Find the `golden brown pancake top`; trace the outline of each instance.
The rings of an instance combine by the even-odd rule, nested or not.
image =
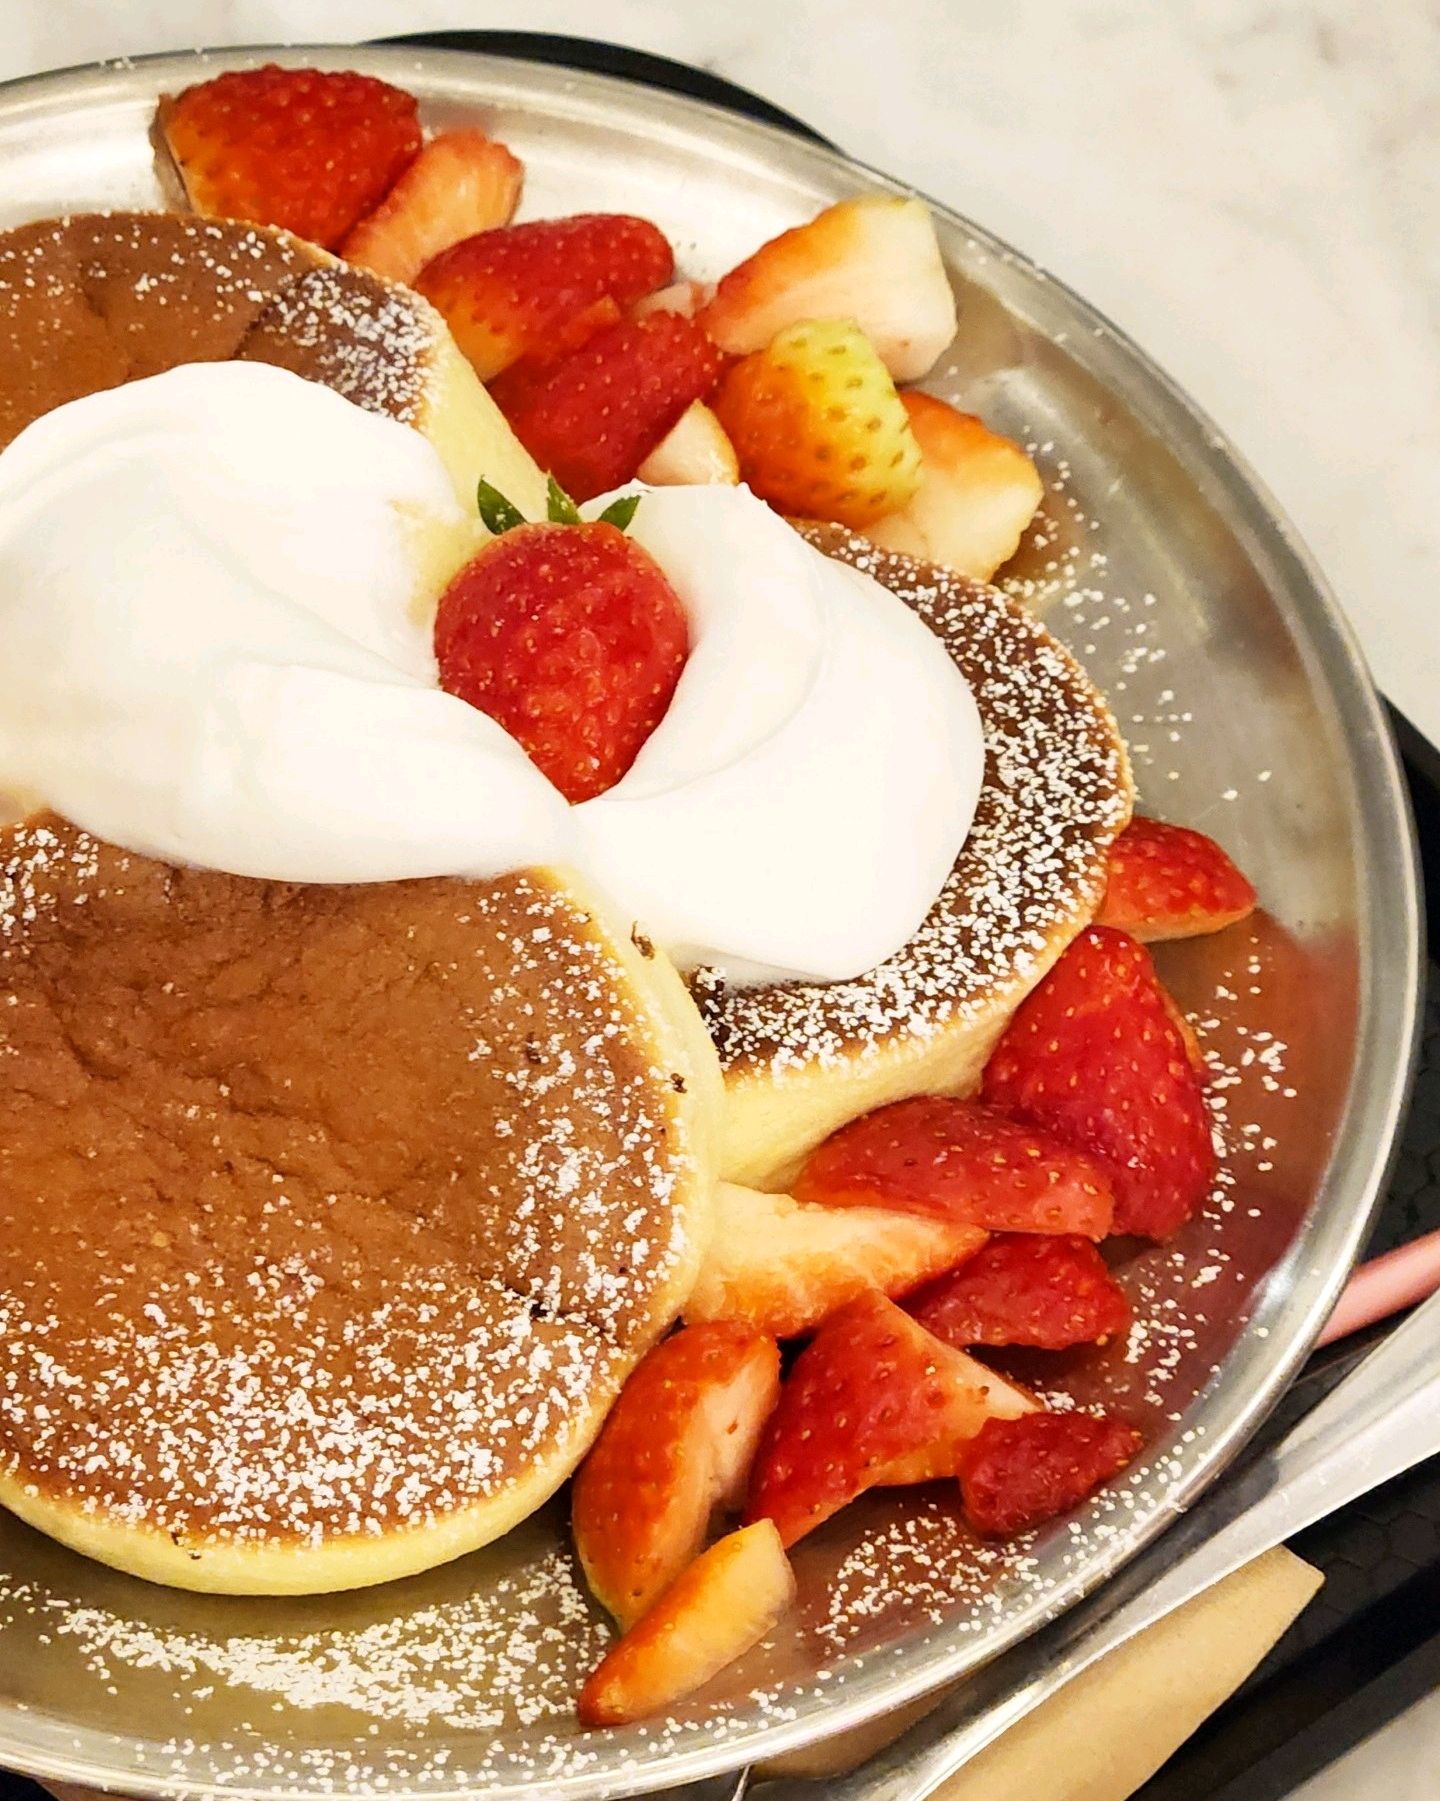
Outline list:
[[[0,448],[36,417],[65,402],[190,362],[242,358],[276,363],[333,388],[369,409],[411,423],[422,396],[432,322],[423,303],[345,265],[323,261],[314,247],[266,228],[159,213],[113,213],[43,221],[0,234]]]
[[[532,874],[482,886],[452,879],[359,886],[282,885],[172,867],[117,851],[52,818],[0,833],[0,1462],[42,1489],[186,1536],[312,1539],[416,1523],[497,1491],[562,1438],[632,1362],[681,1245],[667,1099],[680,1079],[645,1062],[635,1016],[594,922],[563,890]]]
[[[850,981],[729,988],[715,972],[700,970],[691,985],[726,1072],[784,1070],[851,1060],[902,1038],[923,1038],[988,1008],[998,987],[1008,984],[1048,952],[1054,931],[1099,893],[1108,845],[1129,816],[1130,790],[1126,754],[1112,717],[1079,665],[1022,607],[993,587],[880,548],[839,526],[807,525],[802,533],[822,551],[873,576],[916,611],[939,636],[974,692],[987,750],[984,781],[970,834],[939,897],[915,937],[884,964]],[[857,720],[855,729],[883,731],[885,722]]]

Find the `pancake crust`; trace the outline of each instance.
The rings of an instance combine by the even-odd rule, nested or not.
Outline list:
[[[241,358],[276,363],[337,390],[358,404],[422,430],[444,462],[467,514],[473,514],[477,479],[483,474],[531,517],[544,517],[545,482],[460,353],[439,314],[418,294],[341,263],[309,244],[268,228],[161,213],[112,213],[41,221],[0,234],[0,448],[31,421],[64,402],[189,362]]]
[[[822,551],[871,574],[915,610],[939,635],[974,692],[987,744],[985,777],[972,829],[940,896],[914,939],[883,965],[849,982],[730,988],[713,972],[699,971],[691,986],[719,1053],[726,1087],[722,1177],[751,1187],[782,1188],[805,1154],[839,1125],[886,1102],[923,1092],[969,1092],[1011,1013],[1095,912],[1103,893],[1107,848],[1129,819],[1134,791],[1123,741],[1106,704],[1076,661],[1023,608],[992,587],[878,547],[838,526],[806,525],[801,532]]]
[[[495,1538],[537,1507],[579,1461],[625,1375],[678,1310],[692,1282],[708,1225],[719,1103],[719,1068],[692,1004],[668,963],[642,954],[567,877],[535,871],[503,882],[294,888],[172,868],[118,852],[52,819],[0,832],[0,1503],[67,1544],[134,1573],[182,1586],[241,1592],[308,1592],[377,1582],[425,1568]],[[163,214],[111,214],[42,222],[0,236],[0,446],[53,406],[187,362],[241,357],[276,362],[421,431],[444,460],[468,515],[481,473],[539,517],[544,483],[426,301],[274,231]],[[481,536],[479,524],[413,546],[430,596]]]
[[[284,885],[174,868],[115,850],[52,818],[0,833],[0,1457],[0,1500],[54,1536],[138,1574],[197,1588],[299,1593],[389,1579],[485,1543],[534,1509],[575,1466],[628,1371],[681,1306],[704,1245],[718,1076],[682,985],[661,959],[644,959],[565,883],[539,872],[484,885],[448,880],[358,886]]]

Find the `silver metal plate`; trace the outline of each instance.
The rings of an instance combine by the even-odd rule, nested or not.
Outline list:
[[[1043,1366],[1084,1397],[1109,1397],[1144,1421],[1152,1447],[1143,1465],[1081,1519],[1003,1553],[975,1547],[944,1490],[869,1497],[798,1548],[801,1605],[774,1639],[665,1726],[585,1737],[573,1726],[573,1689],[604,1638],[570,1567],[562,1516],[552,1509],[483,1554],[383,1590],[301,1601],[215,1600],[162,1591],[86,1563],[7,1520],[0,1521],[0,1764],[137,1792],[597,1797],[678,1784],[839,1731],[964,1673],[1100,1582],[1215,1477],[1275,1399],[1326,1315],[1371,1216],[1404,1095],[1416,1015],[1418,930],[1411,832],[1384,720],[1350,636],[1292,533],[1219,435],[1145,358],[1073,295],[978,228],[940,212],[940,238],[961,301],[959,338],[929,385],[1032,445],[1051,486],[1043,516],[1010,576],[1105,688],[1131,741],[1145,807],[1216,833],[1256,880],[1267,910],[1251,927],[1165,950],[1161,965],[1223,1064],[1227,1183],[1177,1244],[1140,1255],[1123,1272],[1143,1322],[1128,1344]],[[527,216],[610,207],[650,215],[671,235],[687,272],[712,277],[773,233],[855,190],[893,184],[828,152],[697,104],[598,78],[466,54],[337,49],[277,53],[283,60],[366,69],[414,90],[432,127],[479,120],[525,159]],[[72,209],[161,203],[148,131],[157,94],[266,55],[231,53],[61,74],[0,89],[0,225]]]

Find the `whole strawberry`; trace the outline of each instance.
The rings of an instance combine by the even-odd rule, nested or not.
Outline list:
[[[688,625],[682,605],[659,565],[623,531],[639,502],[634,497],[617,502],[596,522],[581,522],[569,498],[551,484],[551,519],[529,524],[485,483],[481,484],[481,511],[496,536],[457,574],[441,598],[434,629],[441,687],[490,715],[520,743],[541,771],[573,803],[593,798],[620,780],[668,708],[688,653]]]

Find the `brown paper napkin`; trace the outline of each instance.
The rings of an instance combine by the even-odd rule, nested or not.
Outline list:
[[[936,1794],[936,1801],[1126,1801],[1246,1678],[1322,1585],[1322,1574],[1282,1547],[1267,1553],[1108,1656],[977,1757]],[[935,1704],[929,1701],[765,1767],[761,1775],[784,1774],[820,1778],[853,1768]],[[51,1785],[57,1801],[96,1801],[93,1792],[69,1785]]]
[[[1266,1553],[1102,1660],[976,1757],[936,1793],[936,1801],[1126,1801],[1250,1674],[1322,1585],[1322,1574],[1282,1547]],[[764,1773],[821,1777],[852,1769],[928,1709],[926,1703],[770,1765]]]

